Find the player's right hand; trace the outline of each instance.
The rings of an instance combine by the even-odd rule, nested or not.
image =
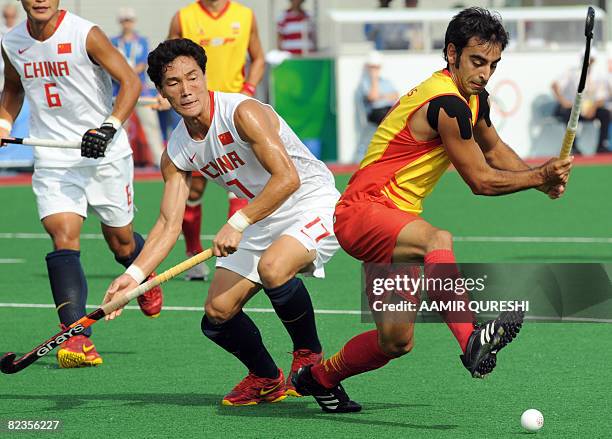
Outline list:
[[[128,274],[124,273],[113,281],[109,286],[103,300],[103,305],[116,298],[121,297],[134,288],[138,287],[138,283],[133,277]],[[118,309],[105,316],[105,320],[112,320],[122,314],[123,307]]]
[[[238,246],[242,237],[242,233],[230,225],[226,223],[219,231],[213,240],[213,254],[218,257],[224,257],[235,252],[238,248]]]
[[[567,183],[573,160],[573,155],[565,159],[553,158],[540,167],[541,174],[544,181],[542,186],[551,187],[561,184],[564,185]]]

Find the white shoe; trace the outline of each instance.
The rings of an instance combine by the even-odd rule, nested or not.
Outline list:
[[[203,263],[196,265],[185,272],[184,279],[188,281],[205,281],[205,282],[209,280],[210,270],[208,266],[203,261]]]

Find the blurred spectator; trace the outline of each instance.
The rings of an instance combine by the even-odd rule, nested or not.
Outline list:
[[[0,31],[3,34],[7,32],[14,27],[17,23],[18,17],[19,17],[19,13],[17,8],[14,3],[6,3],[2,9],[3,22],[0,26]]]
[[[359,87],[359,93],[363,100],[367,120],[375,125],[379,125],[388,112],[398,99],[399,95],[393,84],[387,79],[380,75],[382,64],[382,57],[379,52],[373,51],[369,56],[364,69]]]
[[[374,42],[375,50],[406,50],[412,48],[421,48],[415,46],[411,42],[419,32],[420,25],[405,23],[376,23],[372,24],[366,24],[364,30],[368,40]],[[379,0],[379,8],[388,8],[393,0]],[[405,0],[404,5],[408,8],[414,8],[417,4],[417,0]]]
[[[150,86],[146,78],[147,58],[149,51],[149,45],[146,37],[141,36],[135,31],[136,15],[133,8],[120,8],[117,16],[121,29],[121,35],[111,38],[112,44],[124,55],[130,65],[138,75],[142,84],[141,98],[153,98],[157,95],[156,90]],[[152,160],[155,166],[159,166],[160,160],[164,147],[157,111],[153,109],[148,105],[143,105],[142,99],[135,108],[135,112],[142,130],[135,130],[128,127],[128,133],[143,133],[152,156]],[[113,92],[115,97],[118,91],[118,85],[115,82]],[[130,136],[133,145],[138,142],[134,137]],[[144,162],[142,159],[138,160],[134,161]]]
[[[610,121],[610,112],[606,107],[606,102],[609,97],[608,80],[596,74],[593,69],[593,64],[599,55],[593,47],[590,54],[590,62],[583,96],[580,119],[582,121],[589,121],[600,120],[600,129],[596,153],[608,152],[608,133]],[[554,116],[566,124],[569,119],[571,110],[578,86],[582,62],[569,69],[552,84],[553,93],[558,103],[554,112]],[[576,137],[572,153],[581,154],[578,142],[578,137]],[[579,61],[582,61],[582,54]]]
[[[358,132],[358,140],[354,158],[354,162],[359,163],[362,159],[371,139],[379,124],[397,100],[399,96],[393,84],[387,79],[381,76],[382,56],[379,52],[373,51],[369,55],[364,65],[363,71],[355,96],[355,109],[356,125]]]
[[[277,27],[278,37],[277,46],[279,50],[289,52],[293,54],[300,55],[306,53],[316,51],[314,23],[306,11],[302,7],[304,0],[290,0],[290,8],[283,12],[277,20]]]

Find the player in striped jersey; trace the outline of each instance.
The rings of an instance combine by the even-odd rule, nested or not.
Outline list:
[[[290,7],[280,15],[277,21],[277,44],[279,50],[286,51],[296,55],[300,55],[315,51],[315,38],[313,22],[310,16],[302,7],[304,0],[290,0]]]
[[[423,262],[426,279],[461,281],[452,247],[452,234],[433,226],[421,218],[422,202],[451,163],[475,194],[494,196],[535,188],[556,199],[563,194],[571,166],[571,160],[552,159],[543,165],[531,168],[500,139],[489,117],[489,99],[485,87],[500,60],[508,39],[500,19],[485,9],[469,7],[456,15],[448,25],[444,50],[447,66],[405,94],[379,125],[358,171],[353,175],[335,210],[335,232],[342,247],[355,258],[368,263]],[[403,315],[393,312],[374,313],[377,329],[355,336],[337,354],[320,364],[302,369],[294,379],[295,388],[303,394],[312,394],[325,412],[353,412],[355,408],[339,383],[348,377],[382,367],[392,359],[406,354],[412,350],[415,312],[407,311]],[[512,340],[521,327],[523,316],[520,312],[505,313],[481,326],[475,326],[473,313],[448,311],[441,314],[460,346],[462,363],[474,378],[484,377],[495,367],[497,352]],[[393,301],[395,297],[418,305],[418,297],[405,291],[391,291],[383,300]],[[428,290],[429,299],[446,300],[438,286]],[[376,267],[366,264],[366,284],[377,274]],[[457,291],[450,296],[460,303],[467,300],[466,295]],[[366,286],[371,307],[376,299],[374,291]]]

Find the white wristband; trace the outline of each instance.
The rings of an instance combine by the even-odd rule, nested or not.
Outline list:
[[[241,210],[239,210],[226,222],[231,226],[238,231],[242,233],[251,223],[248,217],[243,214]]]
[[[0,118],[0,128],[6,129],[6,130],[10,132],[12,129],[12,124],[9,120]]]
[[[104,122],[104,124],[108,123],[112,125],[115,130],[119,130],[122,126],[122,124],[120,120],[114,116],[110,114]]]
[[[129,275],[140,285],[146,278],[146,277],[143,271],[137,266],[133,264],[126,269],[125,273]]]

